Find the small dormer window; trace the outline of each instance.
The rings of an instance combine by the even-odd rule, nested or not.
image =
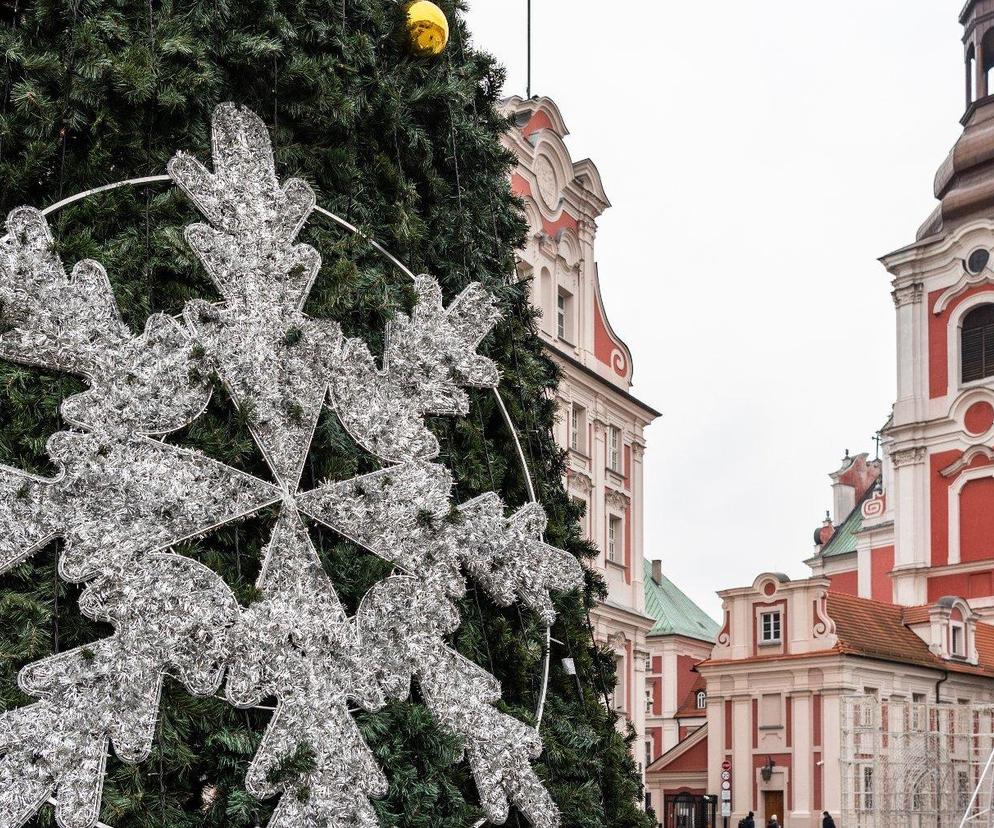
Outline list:
[[[706,692],[703,690],[699,690],[696,695],[696,709],[701,710],[706,709]]]
[[[952,656],[962,658],[966,658],[965,628],[963,624],[954,622],[950,624],[950,651]]]
[[[765,612],[761,614],[761,639],[763,643],[779,643],[781,640],[781,614],[778,610],[773,612]]]

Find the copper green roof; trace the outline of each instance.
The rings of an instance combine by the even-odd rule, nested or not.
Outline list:
[[[837,529],[819,553],[823,557],[831,557],[856,552],[857,534],[862,529],[863,520],[861,506],[857,505]]]
[[[656,621],[648,635],[679,635],[713,643],[719,630],[719,625],[711,618],[664,575],[658,585],[652,577],[652,567],[651,562],[644,560],[645,613]]]

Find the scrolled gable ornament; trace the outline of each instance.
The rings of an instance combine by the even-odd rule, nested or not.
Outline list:
[[[499,604],[525,603],[549,626],[556,617],[549,591],[581,587],[583,570],[572,555],[542,542],[546,514],[534,501],[508,516],[495,492],[454,505],[449,470],[433,462],[440,448],[424,422],[425,415],[466,415],[470,404],[464,386],[497,389],[498,367],[475,349],[498,319],[493,298],[474,284],[445,306],[436,280],[416,277],[417,302],[410,316],[398,314],[387,332],[382,370],[363,341],[346,337],[335,321],[310,318],[302,310],[321,261],[318,252],[295,238],[316,207],[313,191],[301,180],[278,181],[266,126],[250,111],[226,103],[213,112],[213,171],[180,152],[167,170],[207,220],[187,227],[185,238],[221,292],[219,302],[190,301],[179,318],[154,315],[137,338],[123,324],[103,268],[83,261],[67,277],[43,213],[27,206],[11,212],[0,248],[1,358],[83,376],[91,388],[63,402],[63,417],[78,430],[59,432],[47,444],[60,473],[50,480],[0,465],[0,571],[8,570],[57,537],[65,540],[60,576],[85,585],[79,603],[84,615],[114,625],[114,636],[23,667],[19,686],[38,702],[0,714],[0,828],[20,828],[51,800],[61,828],[90,828],[97,824],[109,746],[123,762],[142,762],[151,748],[164,674],[174,675],[195,695],[224,691],[231,704],[248,708],[273,695],[278,702],[245,784],[258,797],[280,797],[269,828],[378,825],[370,799],[386,794],[386,780],[351,716],[355,707],[371,711],[408,696],[413,679],[439,727],[462,740],[487,819],[501,824],[513,805],[537,827],[557,826],[558,810],[529,763],[542,751],[538,731],[497,709],[500,683],[447,645],[461,620],[455,603],[471,578]],[[211,391],[189,369],[194,358],[210,366],[234,401],[254,413],[248,425],[275,481],[264,481],[198,453],[154,439],[192,423],[206,408]],[[276,504],[281,512],[265,550],[255,603],[245,609],[215,572],[172,551],[175,545]],[[354,616],[348,617],[309,539],[304,517],[323,523],[394,564],[395,574],[370,588]],[[382,463],[373,474],[299,491],[301,471],[323,407],[331,407],[352,437]],[[313,758],[310,771],[277,783],[270,770],[303,744]]]

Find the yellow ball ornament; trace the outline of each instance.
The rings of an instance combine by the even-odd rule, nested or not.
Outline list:
[[[418,0],[410,5],[407,10],[407,20],[409,37],[412,48],[416,53],[426,55],[439,55],[444,50],[448,40],[449,32],[449,25],[444,13],[437,5],[427,0]]]

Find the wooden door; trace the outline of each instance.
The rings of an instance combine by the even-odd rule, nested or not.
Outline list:
[[[764,819],[767,823],[773,815],[777,815],[781,827],[786,824],[784,809],[784,798],[783,791],[763,791],[764,813]]]

